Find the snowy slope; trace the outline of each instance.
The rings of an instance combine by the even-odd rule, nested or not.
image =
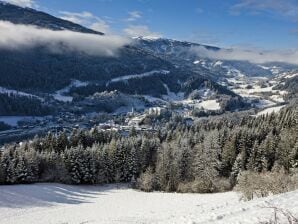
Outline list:
[[[201,102],[199,105],[199,107],[202,107],[207,110],[220,110],[220,106],[218,102],[215,100],[208,100]]]
[[[23,96],[30,98],[32,98],[30,97],[36,98],[42,101],[43,101],[43,99],[35,95],[29,94],[21,91],[13,90],[2,87],[0,87],[0,93],[12,95]]]
[[[261,111],[257,113],[257,117],[258,116],[274,113],[277,113],[284,107],[286,106],[284,105],[280,106],[277,106],[268,108]]]
[[[141,78],[150,76],[154,75],[159,74],[165,75],[170,73],[170,71],[164,70],[154,70],[152,71],[140,74],[136,74],[123,76],[118,77],[110,80],[106,85],[107,85],[108,87],[109,83],[115,82],[126,81],[130,79]]]
[[[188,194],[166,193],[145,193],[114,185],[102,186],[72,186],[57,184],[37,184],[33,185],[0,186],[0,208],[1,224],[29,224],[46,223],[57,224],[66,223],[70,224],[89,223],[180,223],[256,223],[260,220],[266,220],[273,216],[272,209],[265,208],[268,204],[286,209],[298,215],[298,191],[248,202],[239,201],[239,195],[233,192],[214,194]]]
[[[69,90],[73,87],[78,87],[87,86],[88,84],[88,82],[82,82],[78,80],[72,80],[71,84],[64,88],[55,92],[55,94],[53,94],[53,97],[57,100],[63,102],[72,102],[73,98],[73,97],[65,95],[71,91]]]

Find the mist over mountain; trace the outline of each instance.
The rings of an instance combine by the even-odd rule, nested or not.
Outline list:
[[[252,52],[241,56],[241,52],[212,46],[163,38],[150,38],[146,37],[130,38],[117,35],[104,34],[79,25],[30,8],[19,7],[8,3],[0,2],[0,29],[3,33],[0,38],[0,87],[10,90],[21,91],[44,98],[45,94],[55,94],[63,89],[68,89],[62,94],[78,101],[97,93],[116,90],[126,94],[156,97],[169,102],[180,100],[179,104],[184,104],[183,100],[216,100],[222,103],[222,110],[246,108],[250,103],[251,99],[245,101],[243,91],[238,88],[241,83],[243,88],[248,88],[252,85],[251,77],[265,77],[271,79],[282,72],[288,72],[294,69],[296,65],[279,61],[275,63],[270,61],[266,54],[262,60],[257,59],[253,61],[250,57],[255,57]],[[84,85],[71,85],[76,81],[84,83]],[[240,57],[232,56],[238,52]],[[226,106],[233,102],[234,106]]]

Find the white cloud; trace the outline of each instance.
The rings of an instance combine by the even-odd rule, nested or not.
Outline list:
[[[73,12],[61,11],[60,14],[63,15],[59,17],[62,19],[67,20],[75,23],[79,23],[80,24],[85,22],[86,20],[93,19],[93,17],[94,17],[92,13],[84,11],[85,12],[77,13]]]
[[[16,5],[23,7],[29,7],[31,8],[36,7],[36,4],[34,0],[4,0],[4,2],[6,2]]]
[[[46,29],[42,29],[34,26],[24,25],[19,25],[13,24],[9,22],[0,21],[0,48],[15,50],[30,48],[41,45],[48,47],[49,50],[59,53],[63,53],[65,51],[74,51],[84,53],[91,55],[108,56],[117,56],[118,50],[125,45],[130,43],[131,39],[113,35],[103,35],[87,34],[64,30],[62,31],[55,31]]]
[[[154,32],[151,31],[148,26],[143,25],[133,26],[135,25],[131,25],[124,29],[124,31],[128,36],[133,37],[139,37],[141,36],[143,37],[158,38],[163,36],[160,33]]]
[[[142,18],[142,13],[138,11],[132,11],[128,13],[129,16],[126,20],[130,22],[132,22]]]
[[[109,24],[102,19],[96,16],[89,12],[84,11],[84,12],[77,13],[73,12],[61,11],[60,14],[61,14],[60,18],[85,26],[97,31],[105,33],[111,33]]]
[[[280,15],[288,18],[294,21],[298,22],[298,4],[297,0],[239,0],[239,2],[233,6],[232,7],[230,12],[235,15],[239,15],[243,12],[253,12],[251,13],[267,12],[276,13]]]
[[[106,34],[112,32],[110,31],[110,27],[105,21],[101,20],[98,20],[98,21],[91,24],[90,27],[92,29],[96,31],[97,31],[101,32],[106,33]]]
[[[280,62],[284,63],[297,64],[298,66],[298,50],[293,50],[277,51],[279,50],[273,51],[258,51],[254,50],[232,49],[209,50],[204,47],[195,47],[190,50],[198,55],[198,56],[208,58],[222,60],[248,61],[252,63],[256,63],[261,64],[271,62]]]

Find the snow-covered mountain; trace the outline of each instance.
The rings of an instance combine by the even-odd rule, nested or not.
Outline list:
[[[291,71],[293,65],[273,64],[275,63],[261,65],[243,61],[219,60],[212,59],[198,55],[196,49],[200,48],[215,52],[221,49],[217,47],[202,45],[195,43],[168,39],[139,37],[132,40],[118,49],[116,56],[110,57],[83,52],[69,51],[58,52],[50,49],[43,42],[33,47],[17,50],[0,48],[0,88],[43,97],[48,94],[58,100],[63,98],[65,102],[71,102],[75,96],[76,100],[106,91],[110,92],[116,90],[126,94],[157,98],[162,101],[194,105],[203,105],[202,100],[221,104],[220,108],[224,110],[228,108],[238,109],[243,107],[247,107],[247,103],[257,107],[265,107],[284,102],[285,90],[281,89],[279,82],[283,82],[281,78],[271,81],[272,77]],[[30,25],[52,31],[58,32],[62,30],[73,31],[77,34],[105,36],[104,34],[33,9],[20,7],[2,2],[0,6],[0,21],[8,21],[14,24]],[[75,79],[85,85],[71,85]],[[280,87],[280,91],[274,90],[275,87]],[[268,91],[271,95],[268,99]]]
[[[275,106],[283,103],[290,98],[288,96],[297,89],[297,81],[295,81],[297,70],[297,66],[283,63],[272,63],[258,64],[247,61],[235,60],[221,60],[209,58],[198,53],[198,49],[203,51],[214,52],[220,51],[221,49],[217,47],[202,45],[196,43],[160,38],[154,39],[143,37],[135,38],[137,46],[155,55],[171,62],[178,68],[182,68],[207,77],[221,85],[226,87],[236,94],[244,98],[251,106],[259,108],[265,108]],[[289,83],[288,79],[292,79],[292,83]]]
[[[70,85],[73,80],[78,80],[82,82],[92,83],[92,89],[89,85],[78,88],[89,89],[88,95],[92,95],[97,92],[118,90],[130,94],[145,94],[155,96],[166,95],[168,91],[176,93],[183,90],[189,93],[193,90],[200,88],[203,82],[209,82],[218,91],[233,95],[231,92],[223,90],[225,87],[219,86],[215,81],[211,80],[212,74],[206,69],[202,72],[198,72],[177,66],[173,58],[167,58],[162,56],[156,48],[156,52],[149,51],[132,40],[130,45],[125,45],[120,48],[116,57],[108,57],[96,55],[91,55],[80,52],[56,52],[50,50],[42,44],[17,51],[5,48],[0,50],[0,64],[1,70],[0,83],[0,87],[12,89],[32,93],[36,93],[55,92]],[[7,21],[17,24],[32,25],[49,30],[66,30],[99,35],[104,35],[99,33],[78,25],[29,8],[24,8],[5,3],[0,3],[0,20]],[[193,84],[189,86],[189,83],[198,83],[197,87]],[[193,88],[185,90],[187,86]]]
[[[155,55],[166,59],[170,61],[178,66],[187,67],[192,67],[193,70],[198,71],[203,71],[207,70],[211,73],[216,76],[229,75],[235,73],[237,74],[235,75],[244,74],[247,76],[269,76],[279,74],[279,73],[289,71],[297,67],[298,66],[282,63],[267,63],[262,65],[253,63],[247,61],[225,60],[220,60],[212,59],[202,55],[197,51],[201,49],[216,52],[222,49],[221,48],[189,42],[169,39],[162,38],[158,38],[152,39],[144,37],[135,38],[137,45],[141,48],[148,51]]]

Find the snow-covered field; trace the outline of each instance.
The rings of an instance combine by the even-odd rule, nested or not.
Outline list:
[[[229,88],[237,94],[245,98],[250,101],[250,100],[254,100],[258,99],[259,101],[255,106],[259,108],[263,108],[275,106],[276,104],[285,102],[284,98],[288,93],[287,91],[274,89],[280,82],[273,80],[270,81],[267,77],[235,77],[233,78],[228,78],[227,80],[230,84]],[[266,85],[262,87],[262,83],[266,83]],[[267,86],[270,84],[272,86]]]
[[[257,113],[257,116],[269,114],[273,113],[277,113],[284,107],[286,106],[284,105],[280,106],[277,106],[268,108],[261,111]]]
[[[215,100],[208,100],[201,102],[198,106],[208,110],[220,110],[220,106],[218,102]]]
[[[208,111],[216,110],[220,110],[221,108],[219,103],[215,100],[205,100],[203,101],[197,100],[185,99],[187,100],[176,101],[185,105],[192,106],[195,108],[201,109],[202,107],[205,110],[210,110]]]
[[[192,194],[162,193],[158,192],[152,193],[145,193],[126,188],[125,186],[117,187],[116,185],[98,186],[71,186],[59,184],[37,184],[33,185],[0,186],[0,224],[49,224],[71,224],[94,223],[181,223],[257,223],[261,220],[267,220],[273,216],[273,209],[268,208],[268,206],[275,206],[289,210],[298,216],[298,190],[293,192],[247,202],[239,201],[239,195],[233,192],[213,194]]]

